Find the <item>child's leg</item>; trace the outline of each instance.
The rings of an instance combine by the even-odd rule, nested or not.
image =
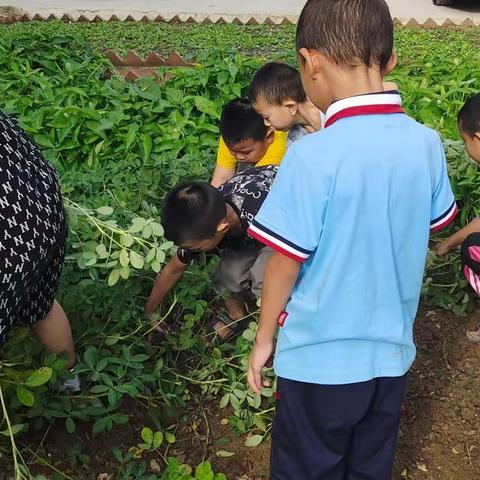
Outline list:
[[[270,247],[263,247],[259,253],[250,271],[251,283],[251,290],[253,294],[257,297],[257,299],[261,297],[266,267],[274,252]]]
[[[478,295],[480,295],[480,233],[471,233],[465,240],[461,248],[461,254],[463,269],[465,275],[468,282]],[[480,328],[475,331],[467,331],[467,338],[474,343],[480,344]]]
[[[245,317],[246,312],[243,293],[239,294],[233,294],[225,300],[225,306],[227,310],[229,317],[233,320],[239,320]]]
[[[52,308],[45,318],[31,325],[31,328],[47,350],[57,353],[67,352],[68,358],[68,368],[72,368],[76,364],[75,348],[71,328],[67,317],[61,306],[55,300]]]
[[[298,382],[279,378],[278,383],[279,400],[277,402],[272,437],[272,447],[270,480],[352,480],[358,478],[365,480],[388,480],[391,476],[398,425],[405,381],[404,377],[392,380],[390,387],[380,379],[348,385],[321,385]],[[366,448],[361,448],[358,444],[362,437]],[[356,476],[355,471],[363,472]],[[364,422],[371,416],[371,421]],[[361,429],[356,433],[357,427]]]
[[[462,245],[461,252],[462,262],[465,275],[467,280],[478,295],[480,295],[480,233],[473,233],[467,237]]]
[[[376,389],[370,409],[366,415],[354,429],[347,458],[347,472],[346,479],[387,480],[391,478],[396,448],[401,412],[401,406],[403,402],[406,383],[406,376],[401,377],[383,378],[376,379]]]
[[[243,294],[248,285],[249,279],[249,271],[257,257],[258,251],[254,249],[246,249],[236,250],[226,248],[221,258],[219,266],[216,274],[215,287],[216,291],[220,293],[229,292],[231,296],[225,300],[225,305],[230,319],[235,322],[245,317],[246,313]],[[219,319],[213,324],[213,328],[221,339],[227,339],[233,332],[238,323],[234,323],[230,328],[223,320]]]

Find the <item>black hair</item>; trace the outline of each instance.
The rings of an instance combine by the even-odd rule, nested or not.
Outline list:
[[[214,187],[207,183],[190,181],[178,184],[165,196],[162,212],[162,221],[166,238],[178,245],[191,241],[199,241],[211,238],[215,235],[219,222],[226,217],[226,203],[221,193]]]
[[[299,103],[305,102],[307,97],[302,84],[300,74],[298,70],[286,64],[275,62],[271,62],[264,65],[256,72],[249,89],[249,98],[252,103],[256,102],[258,98],[263,97],[268,104],[280,105],[286,100],[293,100]]]
[[[231,101],[226,104],[223,109],[220,122],[220,132],[223,139],[227,146],[233,146],[244,140],[251,139],[255,141],[263,141],[267,136],[268,130],[264,123],[263,118],[255,112],[249,100],[237,98]]]
[[[466,133],[471,137],[474,137],[480,130],[480,94],[476,94],[467,100],[463,107],[460,110],[458,114],[458,123],[460,130]]]
[[[387,3],[383,0],[308,0],[302,11],[297,25],[296,42],[297,50],[304,48],[318,50],[337,65],[354,66],[363,64],[369,67],[377,63],[381,69],[386,67],[391,57],[393,50],[393,23]]]

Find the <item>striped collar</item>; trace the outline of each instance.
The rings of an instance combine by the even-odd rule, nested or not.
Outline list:
[[[355,96],[339,100],[331,104],[326,113],[324,128],[329,127],[339,119],[349,117],[361,115],[404,113],[402,106],[402,100],[398,91],[392,91],[370,94]]]

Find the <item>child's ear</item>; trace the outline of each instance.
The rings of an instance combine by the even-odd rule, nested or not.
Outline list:
[[[228,232],[230,228],[230,224],[228,223],[226,218],[225,218],[221,220],[217,226],[217,233],[224,235]]]
[[[289,99],[290,100],[285,100],[282,105],[282,106],[287,108],[292,117],[295,117],[298,111],[298,106],[297,102],[294,101]]]
[[[267,145],[271,145],[274,141],[275,137],[275,132],[273,128],[270,128],[267,130],[267,134],[265,138],[266,140]]]
[[[301,48],[298,52],[299,60],[302,64],[303,69],[312,79],[316,79],[317,76],[321,69],[321,64],[324,60],[324,56],[319,52],[315,50],[310,50],[306,48]]]
[[[393,71],[397,64],[398,57],[396,51],[392,51],[392,53],[389,60],[387,64],[381,71],[382,78],[383,77],[384,77],[391,73]]]

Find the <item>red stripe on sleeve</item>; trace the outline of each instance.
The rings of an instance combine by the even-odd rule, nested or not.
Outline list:
[[[452,222],[455,218],[459,211],[457,206],[456,204],[454,208],[451,213],[451,214],[448,215],[442,223],[433,228],[431,228],[431,233],[436,232],[444,228]]]
[[[247,232],[251,237],[271,248],[277,252],[282,254],[287,257],[299,263],[305,263],[306,259],[298,256],[293,253],[286,250],[281,246],[262,236],[258,233],[249,228]]]

